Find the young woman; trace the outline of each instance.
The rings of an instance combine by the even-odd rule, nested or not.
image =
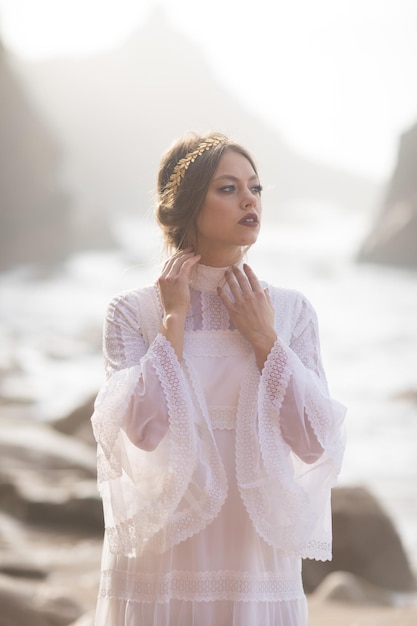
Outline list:
[[[92,422],[98,445],[98,478],[106,517],[101,582],[96,615],[96,626],[305,626],[308,614],[301,579],[301,558],[331,559],[330,492],[340,468],[344,445],[342,426],[345,409],[330,397],[321,363],[316,315],[308,300],[298,292],[266,285],[242,260],[246,249],[256,242],[261,224],[261,188],[255,164],[246,150],[218,133],[202,137],[192,134],[178,140],[163,157],[159,173],[156,215],[170,253],[157,284],[119,294],[110,304],[105,322],[104,349],[108,379],[98,396]]]

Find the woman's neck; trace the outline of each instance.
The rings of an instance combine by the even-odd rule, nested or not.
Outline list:
[[[239,263],[243,256],[243,252],[241,248],[239,248],[232,251],[228,250],[214,250],[212,249],[205,251],[200,250],[198,251],[201,256],[200,263],[207,266],[214,267],[225,267],[234,265]]]

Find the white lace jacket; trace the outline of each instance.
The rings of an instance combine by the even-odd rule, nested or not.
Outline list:
[[[192,290],[192,306],[187,322],[183,361],[179,362],[171,345],[159,332],[162,312],[157,286],[125,292],[111,301],[105,323],[104,346],[108,379],[97,398],[92,423],[98,446],[98,482],[103,501],[106,531],[111,551],[127,555],[139,555],[145,550],[162,552],[202,530],[218,515],[227,496],[228,482],[216,434],[220,430],[234,430],[235,480],[247,512],[257,533],[269,544],[286,554],[323,560],[331,558],[331,530],[330,493],[339,472],[344,448],[343,423],[345,408],[330,397],[321,363],[316,315],[308,301],[299,292],[269,287],[275,310],[275,327],[279,336],[260,374],[251,346],[231,325],[228,315],[215,291],[219,274],[202,267]]]

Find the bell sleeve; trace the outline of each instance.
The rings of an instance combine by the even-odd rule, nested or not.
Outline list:
[[[142,324],[151,316],[153,327],[159,328],[160,316],[151,305],[155,298],[152,290],[142,294],[138,292],[123,294],[109,304],[104,326],[104,352],[107,380],[96,399],[92,425],[97,444],[99,490],[103,500],[106,533],[111,551],[133,556],[147,549],[162,551],[193,534],[210,522],[210,516],[204,507],[214,514],[221,505],[215,477],[208,472],[206,458],[211,454],[209,438],[201,436],[195,426],[197,408],[190,393],[190,386],[183,369],[169,341],[158,331],[149,341]]]
[[[257,398],[257,432],[247,433],[246,437],[258,435],[259,449],[253,443],[251,453],[245,457],[253,459],[252,472],[258,475],[256,494],[253,483],[248,482],[249,470],[242,470],[242,496],[259,533],[267,542],[282,548],[285,552],[325,561],[331,558],[331,515],[330,504],[331,488],[335,485],[341,466],[345,444],[344,425],[345,408],[330,396],[321,360],[317,317],[311,304],[300,294],[294,293],[292,307],[286,314],[296,320],[288,342],[278,338],[269,355],[259,378]]]

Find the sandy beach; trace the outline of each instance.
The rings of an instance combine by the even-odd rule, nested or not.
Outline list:
[[[417,626],[417,606],[413,606],[397,608],[374,606],[354,606],[346,603],[329,601],[325,602],[316,602],[310,599],[309,604],[309,619],[308,626]]]

